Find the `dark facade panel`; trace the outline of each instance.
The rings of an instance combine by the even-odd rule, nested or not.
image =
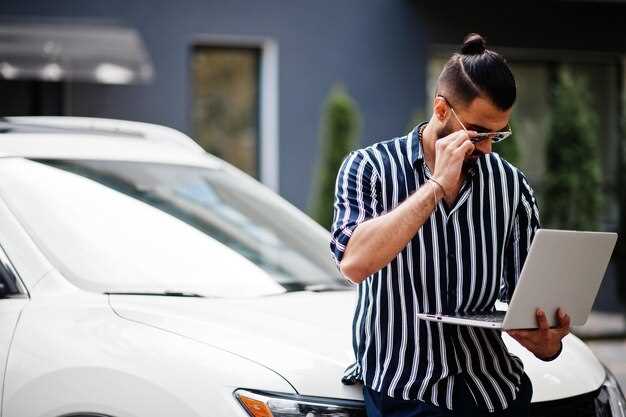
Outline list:
[[[430,43],[441,44],[459,44],[468,32],[480,32],[491,45],[495,45],[516,48],[530,48],[558,50],[574,50],[600,52],[626,52],[626,27],[624,23],[626,16],[626,4],[619,2],[522,1],[508,2],[490,0],[479,2],[442,2],[429,0],[415,2],[417,12],[423,19]]]

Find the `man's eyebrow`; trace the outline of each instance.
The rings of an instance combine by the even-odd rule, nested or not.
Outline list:
[[[492,131],[482,126],[473,124],[468,124],[467,127],[468,129],[473,130],[474,130],[480,133],[490,132]]]
[[[493,131],[482,126],[473,124],[472,125],[471,123],[466,125],[467,129],[476,131],[477,132],[481,133],[494,132],[498,132],[507,130],[508,125],[499,130],[495,131]]]

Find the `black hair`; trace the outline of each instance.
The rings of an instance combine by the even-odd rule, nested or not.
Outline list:
[[[438,93],[443,94],[448,100],[468,106],[476,97],[483,96],[488,98],[501,110],[507,110],[511,108],[516,98],[516,86],[514,77],[505,59],[499,54],[491,50],[486,49],[486,41],[480,34],[470,33],[465,38],[460,53],[454,53],[444,67],[438,79],[437,86]]]

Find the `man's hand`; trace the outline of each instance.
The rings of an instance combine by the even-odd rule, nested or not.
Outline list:
[[[545,313],[542,309],[537,309],[536,314],[537,321],[539,328],[535,330],[508,330],[507,333],[537,357],[541,359],[549,358],[555,355],[559,350],[561,343],[561,339],[567,335],[570,331],[570,317],[563,311],[559,308],[557,311],[557,315],[559,326],[555,328],[550,329]]]
[[[459,181],[464,160],[473,153],[475,146],[470,140],[470,137],[475,137],[477,132],[460,130],[435,141],[435,166],[433,175],[442,186],[446,195],[449,195]]]

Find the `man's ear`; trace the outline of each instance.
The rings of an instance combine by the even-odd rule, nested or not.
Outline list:
[[[448,115],[448,107],[446,102],[443,98],[439,96],[435,96],[433,103],[433,113],[437,119],[440,123],[444,123]]]

